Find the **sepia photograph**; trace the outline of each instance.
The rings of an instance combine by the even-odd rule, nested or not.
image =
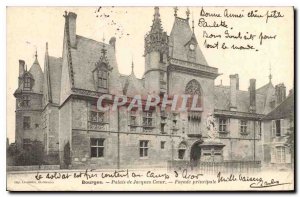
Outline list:
[[[159,6],[135,7],[107,6],[81,7],[39,7],[7,6],[6,11],[6,86],[7,111],[6,144],[6,174],[8,191],[250,191],[295,191],[295,138],[294,29],[294,7],[281,7]]]

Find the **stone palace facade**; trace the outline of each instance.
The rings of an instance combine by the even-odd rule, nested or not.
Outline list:
[[[119,73],[115,54],[116,48],[116,38],[112,37],[108,44],[90,39],[76,34],[76,26],[77,14],[70,12],[64,14],[65,22],[62,57],[51,57],[46,46],[44,69],[42,72],[37,55],[32,66],[28,71],[23,60],[19,61],[18,87],[14,94],[16,98],[16,146],[26,149],[35,140],[43,143],[45,155],[59,155],[60,165],[65,166],[65,158],[69,156],[72,168],[120,168],[165,167],[168,161],[183,160],[196,163],[214,158],[223,161],[264,161],[264,152],[270,150],[263,145],[263,127],[262,118],[270,112],[286,98],[286,87],[282,84],[273,86],[270,74],[269,83],[260,88],[256,88],[256,79],[250,79],[249,90],[245,91],[239,89],[239,74],[230,75],[230,85],[215,85],[216,78],[220,75],[217,68],[210,67],[200,49],[194,30],[190,25],[189,12],[185,18],[178,17],[175,10],[173,27],[170,36],[165,32],[161,24],[159,8],[155,6],[153,22],[149,32],[145,36],[144,54],[145,60],[145,72],[142,79],[137,78],[132,70],[131,74],[126,76]],[[149,111],[127,111],[125,106],[115,111],[102,112],[97,110],[96,103],[99,96],[106,93],[113,95],[125,95],[129,97],[139,94],[145,95],[150,94],[165,95],[184,94],[199,95],[200,111],[177,112],[161,111],[157,106]],[[218,132],[217,138],[225,145],[223,149],[211,151],[199,146],[208,139],[206,121],[210,114],[214,115]],[[111,105],[111,100],[106,100],[107,105]]]

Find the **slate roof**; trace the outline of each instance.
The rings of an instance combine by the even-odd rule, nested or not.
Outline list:
[[[136,78],[136,76],[132,72],[129,76],[127,76],[123,84],[123,92],[124,94],[129,96],[133,96],[138,94],[139,95],[145,95],[147,94],[147,90],[144,88],[143,84],[143,80]]]
[[[49,57],[50,82],[52,101],[54,103],[59,104],[60,95],[61,79],[62,60],[62,58],[58,58],[50,56]]]
[[[175,19],[172,30],[171,31],[169,39],[169,44],[171,47],[170,51],[170,56],[173,58],[185,61],[189,60],[187,58],[188,52],[186,44],[194,37],[195,39],[195,36],[192,31],[188,21],[187,19],[183,19],[178,17],[175,17]],[[202,65],[208,66],[208,64],[205,58],[198,45],[197,44],[195,49],[196,57],[196,63],[198,63]]]
[[[230,104],[230,87],[228,86],[215,86],[214,94],[215,94],[214,98],[215,104],[215,109],[225,110],[229,110]],[[250,96],[248,91],[237,90],[237,111],[242,112],[249,112],[250,100],[249,98]],[[261,94],[256,94],[256,113],[263,114],[264,112],[264,104],[265,96]]]
[[[43,92],[43,72],[39,64],[37,57],[36,58],[34,62],[30,68],[29,71],[25,71],[22,77],[26,75],[28,75],[35,80],[34,81],[32,88],[31,93],[35,93],[42,94]],[[23,91],[24,81],[22,80],[21,84],[15,92],[16,93],[21,92]]]
[[[119,90],[121,87],[119,83],[119,74],[114,49],[111,45],[106,44],[81,36],[77,35],[76,37],[77,43],[76,48],[71,50],[72,61],[72,65],[74,73],[74,87],[76,88],[88,90],[92,91],[96,91],[95,80],[93,75],[93,71],[96,67],[95,66],[96,62],[98,62],[101,56],[101,51],[103,48],[103,44],[107,51],[106,54],[109,64],[113,69],[110,75],[110,79],[115,82],[110,85],[110,89],[114,89]]]
[[[43,91],[43,72],[37,59],[37,57],[34,62],[29,71],[29,73],[31,73],[34,79],[34,83],[32,88],[32,92],[37,93],[42,93]]]
[[[291,93],[286,99],[273,110],[264,117],[263,120],[269,120],[282,119],[289,118],[291,114],[292,116],[294,113],[295,108],[294,107],[294,93]]]

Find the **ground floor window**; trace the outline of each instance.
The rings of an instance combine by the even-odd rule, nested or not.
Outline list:
[[[148,157],[148,150],[149,146],[148,148],[149,142],[150,141],[145,140],[141,140],[140,143],[140,148],[139,146],[140,153],[140,157]]]
[[[100,138],[91,138],[91,157],[104,157],[104,140],[106,139]]]
[[[161,149],[165,149],[165,144],[166,142],[165,141],[161,141]]]
[[[182,159],[180,160],[184,159],[185,154],[186,150],[186,145],[183,143],[182,142],[179,146],[178,151],[178,159]]]

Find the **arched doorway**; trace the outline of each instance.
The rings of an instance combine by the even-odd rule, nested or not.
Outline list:
[[[202,141],[198,141],[196,142],[191,146],[190,157],[190,162],[192,167],[196,167],[199,163],[201,155],[201,150],[200,145]]]

